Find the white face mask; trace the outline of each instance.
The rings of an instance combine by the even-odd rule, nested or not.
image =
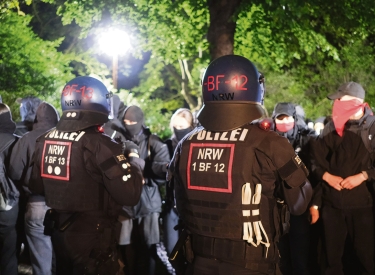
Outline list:
[[[287,116],[282,119],[275,119],[276,129],[281,132],[287,132],[292,129],[294,128],[294,118],[291,116]]]

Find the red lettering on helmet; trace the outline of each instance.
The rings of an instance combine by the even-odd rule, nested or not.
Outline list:
[[[224,75],[217,75],[216,78],[216,90],[218,90],[219,84],[220,82],[221,84],[220,79],[220,78],[224,78],[226,76]]]
[[[232,76],[232,81],[234,81],[235,87],[238,90],[247,90],[247,88],[243,86],[247,85],[246,84],[248,80],[247,76],[243,75],[240,75],[239,78],[236,74],[233,78]],[[244,79],[242,83],[241,82],[242,79]]]
[[[214,76],[208,76],[207,81],[208,91],[213,91],[215,89]]]
[[[75,84],[72,84],[74,85],[66,85],[64,89],[62,94],[64,95],[62,96],[70,96],[74,90],[75,91],[76,91],[76,87],[79,85]]]
[[[71,86],[70,85],[66,85],[63,91],[63,96],[69,96],[71,93]]]
[[[62,93],[63,96],[70,96],[73,92],[78,93],[80,93],[83,98],[91,99],[93,95],[94,91],[94,89],[90,87],[83,86],[78,89],[77,90],[78,84],[73,84],[71,85],[66,85]]]
[[[91,99],[94,93],[94,89],[90,87],[89,87],[85,90],[87,91],[86,94],[86,98],[87,98]]]
[[[239,90],[247,90],[247,88],[243,86],[247,85],[246,84],[248,80],[247,76],[243,75],[242,76],[241,74],[240,79],[244,79],[244,80],[239,88]]]
[[[246,85],[248,81],[248,77],[245,75],[237,75],[233,76],[230,80],[220,81],[220,79],[225,78],[225,75],[221,74],[219,75],[213,76],[208,76],[207,78],[207,82],[204,82],[203,85],[206,86],[208,91],[219,90],[219,84],[222,83],[232,85],[234,85],[236,90],[248,90],[247,86]]]
[[[73,84],[72,86],[71,84],[70,95],[72,92],[76,92],[76,87],[77,89],[78,84]]]
[[[83,98],[91,99],[94,91],[94,89],[90,87],[82,86],[80,89],[81,94]],[[78,90],[77,91],[78,93]]]

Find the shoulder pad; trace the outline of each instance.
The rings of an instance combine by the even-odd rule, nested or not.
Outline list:
[[[262,130],[269,131],[270,131],[272,127],[273,129],[273,120],[269,118],[264,118],[266,119],[263,119],[259,121],[258,122],[258,127],[262,129]]]

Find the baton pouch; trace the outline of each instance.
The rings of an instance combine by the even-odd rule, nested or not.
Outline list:
[[[282,236],[288,233],[290,228],[290,213],[288,205],[283,201],[279,201],[278,199],[277,204],[280,220],[280,236]]]
[[[46,212],[43,223],[44,227],[44,235],[52,236],[52,234],[55,228],[57,228],[58,218],[58,213],[53,209],[48,209]]]

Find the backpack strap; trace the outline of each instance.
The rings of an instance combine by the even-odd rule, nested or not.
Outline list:
[[[14,139],[10,139],[8,140],[3,144],[0,146],[0,155],[14,142]]]
[[[371,116],[373,115],[369,116],[365,120],[363,128],[361,132],[361,137],[364,144],[367,150],[371,153],[373,153],[374,148],[371,145],[372,138],[373,138],[371,134],[370,135],[370,130],[375,121],[375,116]]]

